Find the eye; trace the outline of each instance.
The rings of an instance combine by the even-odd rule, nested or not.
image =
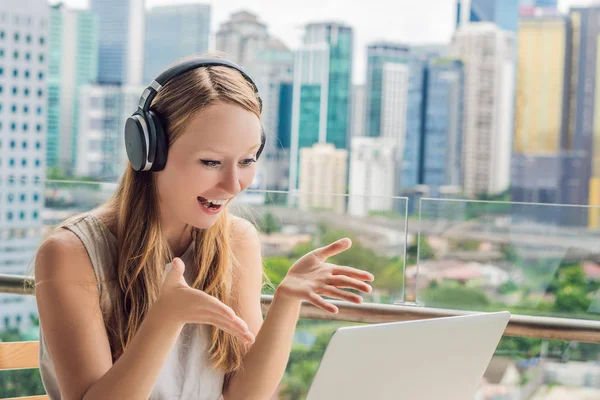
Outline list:
[[[200,162],[206,166],[213,168],[218,166],[221,164],[220,161],[210,160],[200,160]]]
[[[250,159],[246,159],[241,161],[240,163],[244,166],[249,166],[257,161],[255,160],[257,159],[251,158]]]

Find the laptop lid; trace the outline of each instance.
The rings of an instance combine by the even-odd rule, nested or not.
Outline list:
[[[333,335],[327,347],[307,396],[307,400],[341,399],[350,400],[378,399],[461,400],[472,399],[508,323],[510,316],[509,311],[415,321],[388,323],[339,328]]]

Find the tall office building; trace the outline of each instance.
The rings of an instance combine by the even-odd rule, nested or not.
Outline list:
[[[366,216],[373,211],[391,211],[394,206],[394,186],[397,167],[395,142],[392,138],[378,137],[353,137],[350,158],[350,179],[348,212],[352,215],[359,216]]]
[[[493,23],[503,30],[511,31],[516,33],[518,24],[519,12],[519,0],[457,0],[456,14],[457,18],[457,28],[463,25],[475,22],[489,22]]]
[[[225,53],[228,58],[245,68],[257,85],[263,102],[263,111],[262,118],[267,138],[267,142],[262,157],[263,161],[257,171],[256,180],[252,187],[258,189],[287,189],[287,170],[289,166],[289,154],[291,103],[291,86],[293,78],[294,53],[280,40],[269,34],[267,25],[260,21],[256,15],[246,11],[241,11],[231,15],[230,19],[221,25],[216,35],[216,50]]]
[[[294,69],[294,83],[292,121],[292,134],[290,154],[290,190],[294,190],[297,186],[299,150],[317,143],[330,143],[340,149],[347,149],[349,144],[350,124],[350,93],[351,89],[353,32],[351,27],[337,23],[327,22],[306,24],[303,44],[296,53]]]
[[[559,203],[561,199],[560,188],[560,179],[563,161],[567,154],[563,148],[563,139],[568,125],[570,64],[567,57],[570,52],[570,23],[567,17],[544,17],[542,18],[523,18],[519,24],[519,47],[514,139],[513,144],[513,159],[511,165],[511,188],[513,201],[524,202]]]
[[[48,99],[47,91],[49,22],[49,8],[45,0],[0,1],[0,236],[0,273],[13,274],[24,274],[29,271],[42,235],[42,223],[40,215],[44,204],[44,180],[46,171],[46,120]],[[11,326],[29,322],[29,313],[35,312],[35,300],[29,296],[1,295],[0,300],[0,320]]]
[[[79,107],[78,93],[81,86],[97,81],[98,55],[97,36],[97,19],[88,11],[70,9],[60,3],[50,8],[49,66],[48,85],[48,105],[47,166],[67,174],[72,174],[77,157],[76,146],[78,131]]]
[[[145,26],[144,77],[144,84],[148,84],[172,63],[182,58],[206,53],[209,47],[211,4],[180,4],[174,5],[156,6],[147,11]]]
[[[504,31],[490,23],[473,23],[461,27],[454,35],[451,48],[453,55],[463,61],[465,66],[465,83],[462,162],[464,190],[466,195],[471,197],[483,193],[491,194],[503,192],[508,188],[510,179],[510,165],[513,122],[515,76],[515,36],[510,32]]]
[[[461,178],[462,136],[463,122],[464,72],[464,65],[458,59],[430,59],[427,70],[426,103],[423,149],[423,173],[422,184],[432,187],[449,186],[461,186]]]
[[[365,85],[352,85],[351,108],[351,132],[350,134],[351,138],[359,137],[364,136],[364,128],[365,106]]]
[[[80,133],[76,145],[78,155],[74,173],[78,176],[83,176],[106,182],[115,182],[119,180],[125,168],[127,159],[123,139],[124,126],[127,119],[137,108],[140,95],[144,88],[143,86],[85,85],[80,89],[80,107],[88,112],[80,114],[79,127]]]
[[[143,80],[144,44],[145,0],[90,0],[90,9],[98,19],[98,42],[99,47],[98,70],[98,83],[104,85],[141,85]]]
[[[600,43],[600,6],[571,8],[569,15],[572,32],[572,46],[570,50],[569,111],[568,123],[564,141],[564,149],[571,156],[564,159],[560,190],[562,197],[561,202],[567,204],[600,205],[600,79],[598,79],[600,66],[598,47]],[[572,222],[579,225],[588,224],[593,227],[600,227],[600,216],[597,210],[593,210],[587,215],[580,214],[579,220]]]
[[[405,78],[400,78],[398,74],[407,74],[407,71],[394,65],[407,65],[410,57],[410,48],[403,44],[383,42],[376,42],[367,46],[366,104],[365,123],[365,136],[376,137],[383,136],[382,131],[382,115],[385,109],[384,103],[387,101],[389,106],[390,97],[403,98],[405,104],[407,93],[407,86],[399,83],[407,81]],[[405,125],[406,112],[396,112],[398,118],[404,119],[404,121],[396,121],[401,125]],[[394,80],[392,82],[386,81],[386,78]],[[388,115],[388,124],[391,116]],[[388,134],[391,126],[388,125]],[[383,73],[385,68],[387,73]]]
[[[313,208],[329,209],[337,213],[344,213],[346,200],[344,195],[346,191],[348,150],[335,148],[333,144],[325,143],[316,143],[310,148],[302,148],[300,151],[299,208],[304,211]]]

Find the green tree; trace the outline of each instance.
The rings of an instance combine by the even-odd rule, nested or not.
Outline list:
[[[426,305],[430,307],[437,307],[464,310],[484,309],[491,304],[485,292],[480,289],[444,283],[435,288],[428,288],[423,290],[422,298]]]
[[[267,211],[263,216],[260,222],[260,230],[264,233],[268,235],[281,231],[281,225],[280,221],[275,218],[271,212]]]

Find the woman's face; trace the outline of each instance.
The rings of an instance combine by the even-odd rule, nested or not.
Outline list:
[[[225,103],[216,103],[209,106],[192,118],[181,135],[169,148],[167,162],[165,168],[157,174],[157,184],[162,218],[168,218],[170,222],[179,222],[205,230],[214,224],[228,202],[252,183],[256,172],[256,155],[261,143],[261,123],[257,116],[239,106]]]

